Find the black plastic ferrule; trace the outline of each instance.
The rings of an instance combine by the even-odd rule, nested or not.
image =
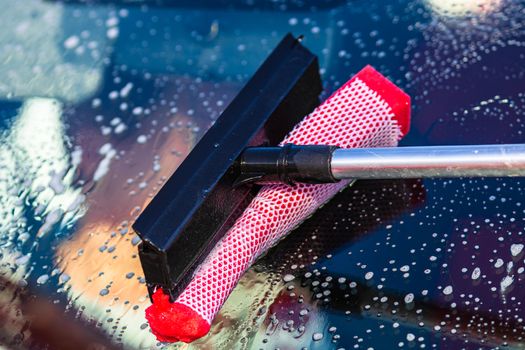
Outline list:
[[[239,177],[237,183],[241,184],[249,182],[266,183],[275,183],[277,182],[289,184],[300,183],[334,183],[340,181],[333,177],[331,170],[331,160],[333,151],[339,147],[324,145],[301,145],[287,144],[281,147],[249,147],[244,150],[238,161],[238,167]]]

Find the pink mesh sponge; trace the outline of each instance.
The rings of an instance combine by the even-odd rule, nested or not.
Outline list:
[[[153,305],[146,310],[146,316],[153,332],[159,340],[173,342],[178,341],[189,342],[206,335],[215,316],[238,282],[240,277],[260,255],[282,238],[350,182],[346,180],[331,184],[268,185],[263,187],[250,204],[196,272],[194,278],[174,303],[170,303],[167,295],[159,288],[153,296]],[[344,148],[364,148],[396,146],[399,139],[408,132],[410,119],[410,97],[371,67],[367,66],[345,84],[294,128],[282,142],[303,145],[332,145]]]

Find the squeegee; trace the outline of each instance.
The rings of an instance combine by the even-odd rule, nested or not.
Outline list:
[[[355,179],[479,176],[525,176],[525,145],[509,145],[414,147],[393,148],[408,131],[410,122],[410,97],[370,66],[364,68],[319,105],[318,97],[322,89],[317,58],[302,45],[299,39],[287,35],[279,44],[140,215],[132,227],[143,238],[138,251],[152,303],[145,313],[153,332],[159,340],[190,342],[206,334],[215,316],[243,274],[255,260]]]

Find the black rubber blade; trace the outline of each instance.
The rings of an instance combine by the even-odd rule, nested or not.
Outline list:
[[[157,287],[162,287],[174,300],[189,283],[195,271],[215,245],[224,235],[249,203],[260,187],[249,184],[234,187],[236,175],[232,168],[235,161],[247,146],[277,145],[296,124],[319,104],[319,95],[322,89],[317,57],[308,51],[297,39],[288,33],[245,86],[203,137],[134,223],[133,228],[143,240],[139,247],[139,254],[150,296]]]

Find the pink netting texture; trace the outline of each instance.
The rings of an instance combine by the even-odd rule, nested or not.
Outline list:
[[[294,186],[278,185],[265,185],[228,233],[214,249],[200,268],[187,288],[176,301],[189,307],[194,310],[210,323],[229,295],[241,276],[257,257],[282,238],[340,190],[349,184],[348,180],[333,184],[320,185],[302,184]],[[395,146],[402,135],[394,112],[384,99],[357,76],[343,86],[295,127],[282,143],[305,144],[325,144],[348,148],[382,147]]]

